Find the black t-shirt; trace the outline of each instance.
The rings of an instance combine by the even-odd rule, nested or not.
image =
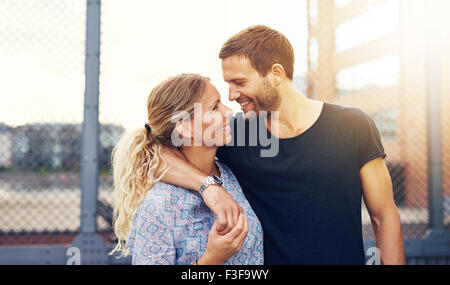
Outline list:
[[[362,235],[361,214],[362,187],[359,170],[368,162],[379,157],[386,157],[378,131],[372,119],[360,109],[325,102],[319,117],[311,127],[301,134],[293,138],[279,139],[279,153],[273,157],[261,157],[261,150],[271,148],[260,143],[249,145],[249,122],[245,122],[245,146],[225,146],[218,149],[217,157],[229,167],[237,178],[245,194],[262,225],[264,233],[264,244],[265,264],[364,264],[365,258]],[[233,142],[236,136],[237,124],[243,121],[241,112],[231,119]],[[264,120],[256,119],[258,127],[262,124],[262,129],[270,139],[271,134],[267,129]]]

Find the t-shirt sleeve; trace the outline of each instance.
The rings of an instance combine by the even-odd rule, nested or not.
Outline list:
[[[367,163],[379,157],[385,158],[386,156],[381,140],[380,134],[372,118],[369,117],[364,111],[359,112],[358,125],[358,150],[359,170]]]

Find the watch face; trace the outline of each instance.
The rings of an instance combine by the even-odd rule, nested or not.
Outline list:
[[[223,182],[222,181],[219,177],[213,174],[211,176],[214,180],[215,182],[221,185],[222,185]]]

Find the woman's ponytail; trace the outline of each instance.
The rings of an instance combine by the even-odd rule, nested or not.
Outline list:
[[[109,253],[119,252],[121,256],[126,256],[130,254],[128,247],[128,236],[132,221],[140,204],[143,200],[148,190],[162,177],[164,173],[156,177],[156,172],[162,159],[161,153],[162,147],[150,133],[147,128],[140,129],[125,133],[120,139],[112,151],[112,160],[114,184],[114,200],[113,223],[114,232],[118,240],[118,245]]]

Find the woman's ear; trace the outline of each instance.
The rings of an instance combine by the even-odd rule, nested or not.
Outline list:
[[[192,138],[191,127],[190,120],[182,121],[184,120],[180,120],[176,123],[175,128],[175,130],[184,138]]]

